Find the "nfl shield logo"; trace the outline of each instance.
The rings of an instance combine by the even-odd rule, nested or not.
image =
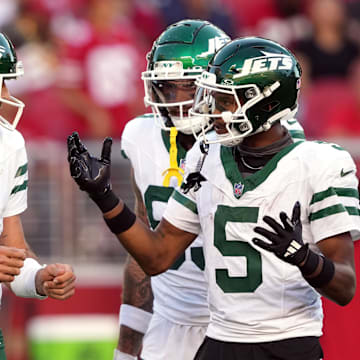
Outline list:
[[[185,170],[185,159],[180,159],[180,162],[179,167],[183,170]]]
[[[240,183],[235,183],[234,186],[234,196],[238,199],[240,198],[244,190],[244,184]]]

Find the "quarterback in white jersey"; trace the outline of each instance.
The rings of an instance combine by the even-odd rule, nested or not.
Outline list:
[[[27,156],[23,137],[15,128],[20,119],[24,105],[20,100],[10,95],[5,81],[15,79],[23,74],[22,62],[18,61],[13,45],[4,33],[0,33],[0,163],[0,251],[1,262],[0,271],[0,283],[4,283],[15,295],[23,297],[43,298],[47,296],[57,299],[65,299],[73,295],[75,277],[70,266],[66,264],[59,264],[41,265],[37,262],[35,254],[31,250],[25,240],[21,223],[20,215],[27,207],[28,167]],[[0,332],[0,359],[6,359],[1,331]],[[11,120],[9,114],[14,113],[14,108],[16,112]],[[0,286],[0,300],[2,294]]]
[[[206,336],[194,359],[199,360],[272,360],[320,360],[324,357],[319,341],[322,331],[322,314],[320,294],[343,306],[348,304],[354,296],[356,281],[354,262],[353,241],[360,237],[359,198],[355,164],[348,152],[337,145],[318,142],[294,141],[289,132],[281,123],[289,123],[296,112],[301,69],[295,57],[285,48],[275,42],[263,38],[249,37],[234,40],[223,46],[210,61],[207,69],[196,81],[198,88],[190,115],[200,119],[201,132],[193,131],[202,143],[196,144],[187,152],[185,178],[180,188],[174,191],[162,218],[155,230],[151,232],[112,191],[109,173],[111,142],[105,140],[101,159],[91,158],[76,135],[69,138],[69,157],[71,174],[82,190],[87,191],[104,213],[104,218],[109,228],[148,274],[156,275],[169,268],[177,257],[201,234],[205,259],[205,276],[208,283],[210,320]],[[216,132],[206,132],[210,125]]]

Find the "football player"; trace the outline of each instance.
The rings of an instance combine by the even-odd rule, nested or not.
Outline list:
[[[196,356],[196,360],[275,359],[320,360],[323,356],[319,341],[322,331],[321,294],[341,305],[347,305],[354,296],[356,279],[354,270],[353,241],[360,236],[359,207],[355,164],[347,151],[335,144],[293,140],[288,130],[281,124],[296,115],[301,70],[297,60],[286,48],[269,40],[250,37],[231,41],[218,50],[197,82],[198,88],[190,115],[198,119],[201,126],[200,141],[209,146],[206,152],[196,143],[187,154],[185,180],[181,187],[173,192],[162,218],[155,230],[149,230],[111,190],[110,173],[111,138],[105,139],[101,159],[92,158],[76,134],[68,138],[70,172],[82,191],[86,191],[102,211],[107,225],[147,274],[156,275],[166,271],[196,238],[198,234],[202,233],[205,262],[205,275],[208,283],[210,320],[205,339]],[[194,187],[191,180],[196,173],[200,174]],[[205,132],[210,125],[216,134]]]
[[[28,165],[27,156],[23,137],[16,129],[24,107],[23,103],[11,95],[5,82],[23,75],[22,61],[18,61],[13,45],[4,33],[0,33],[0,150],[0,245],[0,282],[8,286],[16,296],[44,299],[48,296],[55,299],[66,299],[74,294],[74,286],[75,276],[70,265],[57,263],[48,265],[40,265],[25,239],[20,219],[20,215],[27,207]],[[0,349],[0,358],[5,360],[4,348],[3,345]],[[8,117],[12,113],[12,118]]]
[[[147,70],[142,74],[145,88],[145,103],[151,106],[153,112],[136,118],[126,125],[121,141],[122,151],[131,162],[132,169],[131,176],[136,202],[136,214],[154,230],[160,220],[166,204],[178,180],[182,181],[185,156],[195,141],[191,124],[199,120],[194,117],[190,119],[188,112],[193,102],[196,87],[195,80],[205,69],[213,53],[231,39],[224,32],[207,21],[197,20],[183,20],[170,26],[158,37],[149,53]],[[120,310],[120,330],[118,347],[114,354],[114,360],[135,359],[141,347],[143,335],[146,331],[141,357],[142,359],[169,359],[192,360],[204,338],[209,319],[209,313],[207,299],[207,288],[204,276],[204,262],[201,237],[198,237],[190,247],[183,252],[166,273],[150,279],[133,259],[129,258],[125,271],[123,294],[123,304]]]
[[[183,20],[167,28],[155,42],[148,56],[148,69],[142,75],[145,87],[145,103],[151,106],[153,113],[141,116],[128,123],[122,138],[122,146],[123,154],[130,159],[132,166],[132,180],[136,202],[137,215],[154,229],[160,220],[164,208],[173,190],[174,180],[176,185],[176,175],[181,177],[186,153],[196,141],[192,133],[200,131],[200,119],[188,114],[195,92],[195,80],[206,67],[213,53],[231,39],[220,30],[206,21],[194,20]],[[203,338],[209,319],[206,286],[203,272],[204,264],[201,235],[197,240],[185,251],[167,272],[151,279],[151,288],[149,278],[131,257],[128,261],[125,270],[123,293],[123,305],[120,312],[120,333],[118,347],[113,359],[118,360],[133,357],[139,352],[142,338],[151,318],[152,305],[155,312],[145,337],[142,355],[143,359],[192,359]],[[302,128],[296,120],[291,119],[286,125],[290,130],[293,137],[304,137]],[[173,156],[172,145],[177,152],[174,168],[164,173],[169,166]],[[175,341],[178,345],[181,338],[183,343],[175,355],[173,351]],[[136,324],[129,323],[130,317],[136,317]],[[177,131],[177,136],[171,133],[171,128]],[[173,335],[169,338],[170,328]],[[153,293],[156,298],[153,305]]]

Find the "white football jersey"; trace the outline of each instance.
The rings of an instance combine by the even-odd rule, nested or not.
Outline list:
[[[24,140],[21,134],[17,130],[12,131],[0,126],[0,211],[0,235],[3,230],[3,218],[21,214],[27,207],[27,188],[28,184],[27,157]],[[0,299],[1,297],[1,286],[0,288]]]
[[[163,131],[158,127],[152,114],[147,114],[128,122],[123,132],[121,144],[123,153],[130,159],[133,168],[136,183],[141,192],[151,226],[155,228],[161,219],[167,203],[172,193],[174,188],[163,186],[164,177],[163,172],[170,167],[169,146],[169,132]],[[178,324],[206,326],[209,321],[209,313],[207,297],[207,287],[204,276],[204,261],[201,236],[200,235],[173,265],[171,269],[164,273],[151,278],[154,301],[153,310],[168,320]],[[186,151],[177,143],[178,159],[178,165],[184,167]]]
[[[299,141],[286,147],[273,157],[263,168],[247,178],[243,178],[233,157],[231,148],[215,144],[211,145],[201,172],[206,179],[198,191],[185,194],[179,189],[175,190],[163,217],[178,228],[197,234],[201,231],[204,239],[205,268],[209,289],[209,303],[211,314],[211,321],[207,331],[208,337],[229,342],[263,342],[280,340],[285,338],[321,335],[323,314],[319,293],[304,280],[298,268],[279,259],[273,254],[254,245],[251,239],[261,236],[253,231],[255,225],[270,228],[262,219],[265,215],[272,216],[280,222],[279,213],[284,210],[290,217],[295,202],[300,200],[304,242],[312,246],[321,240],[345,232],[350,232],[354,240],[360,236],[359,198],[357,188],[356,167],[349,153],[335,144],[305,141]],[[192,172],[201,154],[197,143],[188,153],[186,160],[186,174]]]

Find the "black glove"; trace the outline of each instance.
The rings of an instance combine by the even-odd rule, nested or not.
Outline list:
[[[254,231],[263,236],[271,242],[269,243],[257,238],[253,238],[252,241],[258,246],[273,253],[281,259],[291,264],[299,266],[304,261],[308,254],[308,244],[304,245],[302,237],[302,224],[300,218],[300,204],[297,200],[293,208],[291,221],[285,212],[280,212],[280,218],[283,226],[273,219],[272,217],[266,216],[262,219],[276,232],[272,232],[262,227],[255,227]]]
[[[87,149],[81,141],[77,132],[75,132],[69,136],[67,141],[68,149],[68,161],[70,165],[70,171],[71,175],[81,190],[86,191],[89,195],[100,208],[103,212],[107,212],[116,206],[119,201],[118,199],[112,191],[110,176],[111,154],[112,139],[108,137],[104,140],[100,159],[91,156]]]

